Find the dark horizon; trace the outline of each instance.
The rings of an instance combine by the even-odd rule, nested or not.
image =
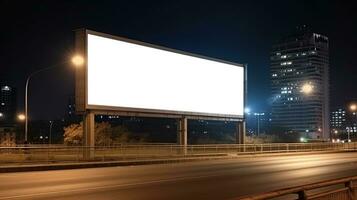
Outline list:
[[[23,96],[26,77],[33,71],[60,63],[69,59],[73,51],[74,35],[73,30],[80,28],[85,28],[155,44],[202,55],[234,62],[248,64],[248,105],[253,112],[267,111],[270,94],[269,56],[271,47],[284,35],[289,34],[297,26],[305,24],[309,26],[312,31],[329,37],[330,47],[330,80],[331,107],[342,105],[345,101],[356,98],[354,91],[357,80],[353,77],[357,70],[357,61],[354,57],[357,40],[354,36],[357,32],[357,18],[354,12],[356,7],[350,3],[341,3],[337,1],[292,1],[286,2],[280,1],[259,3],[255,2],[235,2],[219,3],[214,1],[174,3],[160,2],[150,3],[119,1],[111,1],[105,4],[80,1],[65,1],[58,3],[34,1],[28,2],[2,1],[0,5],[2,9],[1,16],[3,21],[0,54],[2,62],[1,67],[0,82],[5,82],[17,88],[18,106],[19,113],[23,110]],[[62,67],[41,73],[34,77],[30,84],[30,108],[29,112],[33,119],[58,119],[64,116],[68,97],[74,93],[74,70],[67,64]]]

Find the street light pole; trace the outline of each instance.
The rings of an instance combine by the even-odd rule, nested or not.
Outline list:
[[[48,121],[50,122],[49,133],[49,145],[53,144],[51,142],[52,129],[53,121]]]
[[[257,116],[257,121],[258,119],[257,126],[257,136],[261,135],[260,134],[260,116],[266,114],[264,113],[254,113],[255,116]]]
[[[257,134],[259,137],[260,133],[260,114],[258,114],[258,127]]]
[[[69,61],[65,61],[45,68],[43,68],[32,73],[27,77],[25,88],[25,143],[27,143],[28,139],[28,91],[29,83],[32,77],[37,74],[44,71],[59,67],[65,64],[69,63]],[[83,65],[84,63],[85,62],[83,57],[79,55],[74,55],[71,60],[72,64],[77,67],[79,67]]]
[[[350,129],[347,129],[347,132],[348,136],[347,134],[348,138],[347,142],[351,141],[350,140]]]
[[[28,141],[28,91],[29,83],[32,77],[37,74],[44,71],[59,67],[60,66],[68,62],[63,62],[49,67],[43,68],[32,73],[27,77],[25,87],[25,143],[29,142]]]
[[[352,115],[356,117],[354,121],[352,116],[352,121],[350,129],[346,130],[348,131],[348,143],[350,140],[350,131],[354,131],[355,124],[355,122],[357,126],[357,117],[356,113],[357,109],[357,104],[354,102],[353,102],[349,105],[349,109],[352,114]]]

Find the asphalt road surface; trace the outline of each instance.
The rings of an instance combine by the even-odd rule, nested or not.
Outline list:
[[[310,183],[334,178],[357,175],[357,153],[332,153],[330,154],[320,154],[285,156],[257,157],[252,156],[247,158],[203,161],[173,164],[163,164],[139,166],[98,168],[67,170],[33,172],[11,173],[0,174],[0,200],[7,199],[56,199],[75,200],[84,199],[88,200],[117,199],[219,199],[230,199],[244,195],[258,193],[286,187]]]

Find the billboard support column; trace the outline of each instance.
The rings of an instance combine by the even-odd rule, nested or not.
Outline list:
[[[92,112],[89,111],[84,114],[83,127],[83,143],[84,147],[83,152],[83,156],[85,160],[89,160],[94,158],[95,138],[95,120],[94,116],[95,116],[93,112]]]
[[[187,153],[187,117],[186,117],[182,116],[184,117],[178,119],[177,127],[178,129],[177,135],[177,139],[178,145],[180,145],[183,149],[183,154],[186,155]]]
[[[245,121],[239,121],[237,122],[236,139],[236,143],[239,144],[244,144],[245,142],[246,129],[246,125]]]

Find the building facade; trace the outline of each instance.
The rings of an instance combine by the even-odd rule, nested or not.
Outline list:
[[[332,138],[339,139],[344,139],[349,138],[353,140],[354,142],[357,138],[357,111],[352,111],[348,109],[343,108],[339,108],[332,111],[330,117],[330,126],[331,130]]]
[[[347,123],[348,123],[347,118],[346,110],[342,108],[338,108],[338,109],[332,111],[330,117],[330,126],[332,131],[333,129],[333,132],[337,131],[336,133],[342,132],[346,131]]]
[[[2,84],[0,84],[0,124],[10,124],[15,123],[16,117],[16,92],[15,88],[12,87],[8,85]]]
[[[288,131],[298,132],[303,136],[313,139],[327,139],[330,137],[329,122],[329,43],[327,37],[313,32],[309,30],[304,26],[299,28],[292,34],[284,38],[272,48],[270,60],[272,103],[272,125],[284,128]]]

